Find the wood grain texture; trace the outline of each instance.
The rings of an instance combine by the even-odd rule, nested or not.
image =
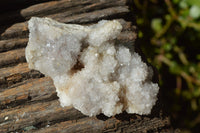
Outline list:
[[[13,18],[19,19],[21,20],[26,19],[26,20],[33,16],[39,16],[37,17],[47,16],[51,14],[63,13],[66,16],[73,15],[78,13],[82,13],[94,10],[97,10],[109,7],[122,6],[124,6],[126,2],[125,0],[82,0],[61,0],[57,1],[51,1],[34,5],[31,6],[20,10],[10,12],[6,12],[2,14],[1,13],[0,23],[5,23],[6,21],[13,20]],[[22,5],[22,3],[21,2],[22,7],[26,7],[27,4]],[[22,1],[26,2],[28,1],[24,0]],[[46,0],[42,0],[44,1]]]
[[[15,66],[9,67],[7,67],[0,69],[0,92],[9,87],[19,86],[17,85],[21,84],[25,83],[23,81],[30,79],[39,78],[45,76],[39,72],[35,70],[31,70],[28,68],[28,64],[26,63],[21,63]]]
[[[20,108],[15,108],[3,110],[0,115],[0,132],[7,132],[19,130],[29,126],[40,124],[50,124],[55,122],[53,121],[59,121],[77,119],[85,117],[83,114],[73,108],[69,107],[64,107],[66,108],[61,107],[58,100],[54,100],[54,101],[47,102],[43,103],[44,102],[34,104],[21,106]]]
[[[74,23],[81,24],[95,22],[102,19],[109,19],[109,17],[111,18],[116,15],[121,15],[128,12],[128,8],[127,6],[125,7],[118,7],[105,9],[97,11],[95,11],[87,13],[74,15],[73,16],[63,17],[63,15],[59,14],[59,16],[49,16],[49,17],[54,19],[60,22],[67,23]],[[7,29],[4,33],[1,34],[1,39],[5,39],[14,38],[28,37],[28,33],[27,22],[21,22],[23,23],[18,23],[13,25]]]
[[[134,117],[127,121],[123,121],[114,117],[110,118],[105,121],[102,121],[98,119],[93,117],[91,118],[85,118],[77,120],[76,122],[72,121],[62,122],[58,124],[54,125],[50,127],[47,127],[35,132],[40,133],[47,133],[51,132],[58,133],[64,133],[66,132],[71,133],[75,132],[82,133],[95,132],[93,133],[100,132],[106,132],[104,133],[112,132],[119,133],[124,132],[128,133],[139,132],[144,132],[146,129],[146,131],[151,130],[154,132],[166,132],[166,130],[159,130],[158,127],[162,128],[164,126],[167,124],[169,124],[169,119],[160,120],[159,118],[147,119],[143,122],[143,120],[137,118],[137,116],[131,116],[131,115],[128,117]]]
[[[128,6],[124,5],[126,4],[126,0],[121,0],[117,1],[113,0],[62,0],[60,1],[52,1],[35,5],[29,7],[21,10],[20,14],[24,19],[28,19],[32,16],[37,16],[44,17],[44,16],[52,18],[60,22],[67,23],[82,23],[80,24],[95,22],[101,19],[111,19],[114,17],[118,18],[123,15],[129,12]],[[27,22],[21,22],[13,25],[6,29],[6,31],[1,34],[1,39],[6,39],[16,37],[23,37],[28,35],[27,32],[28,31],[27,26]],[[4,18],[6,17],[1,17]]]
[[[102,19],[117,19],[122,24],[123,28],[122,33],[116,38],[116,43],[130,45],[134,45],[137,37],[136,28],[131,21],[126,21],[128,20],[127,16],[130,12],[127,4],[129,0],[53,0],[32,0],[35,2],[29,4],[25,3],[16,9],[0,13],[0,22],[2,22],[2,26],[0,26],[0,132],[4,133],[17,132],[27,132],[44,133],[57,132],[70,133],[79,132],[89,133],[96,132],[94,133],[104,132],[108,133],[115,132],[119,133],[124,132],[128,133],[137,132],[169,132],[173,131],[170,125],[169,117],[163,113],[160,98],[159,100],[153,109],[151,115],[143,116],[132,114],[122,113],[109,118],[101,114],[95,117],[88,117],[71,107],[61,107],[59,103],[55,88],[51,79],[45,76],[38,71],[29,69],[25,59],[25,49],[28,39],[28,32],[27,22],[32,16],[49,17],[64,23],[74,23],[86,25],[90,25]],[[21,4],[26,0],[16,0]],[[6,23],[8,21],[11,23]]]
[[[15,64],[21,62],[25,62],[25,50],[23,47],[22,49],[18,49],[5,52],[1,53],[0,54],[0,68],[2,67],[6,67],[6,66]]]
[[[29,102],[32,102],[45,100],[55,98],[56,96],[55,88],[53,84],[51,79],[44,77],[46,78],[34,79],[30,80],[25,84],[19,86],[4,90],[4,91],[0,93],[0,104],[2,110],[8,106],[12,107]]]
[[[21,48],[26,46],[28,41],[28,38],[23,38],[21,39],[16,39],[2,40],[0,42],[0,52],[2,52],[18,48]]]

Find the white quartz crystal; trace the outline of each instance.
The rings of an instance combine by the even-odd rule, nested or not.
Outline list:
[[[72,24],[63,24],[48,18],[40,18],[32,17],[28,23],[28,27],[30,32],[28,45],[26,48],[26,58],[30,68],[38,70],[53,79],[60,102],[62,106],[72,106],[80,111],[85,115],[92,116],[103,113],[107,116],[118,114],[125,110],[129,113],[146,114],[150,114],[151,110],[157,99],[157,95],[159,88],[156,83],[151,82],[152,74],[153,76],[152,68],[146,65],[141,59],[140,55],[121,44],[116,44],[115,40],[122,30],[122,26],[117,20],[109,21],[103,20],[92,26],[84,26]]]

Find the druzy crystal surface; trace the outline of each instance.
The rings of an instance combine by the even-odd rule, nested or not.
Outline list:
[[[142,61],[140,55],[133,50],[121,44],[116,44],[116,38],[121,32],[122,26],[117,20],[110,21],[104,20],[100,21],[96,24],[89,26],[84,26],[73,24],[63,24],[48,18],[39,18],[33,17],[28,21],[29,35],[29,41],[26,50],[26,58],[29,65],[29,68],[38,70],[46,75],[51,77],[53,80],[61,106],[72,106],[80,111],[85,115],[92,116],[103,113],[107,116],[118,114],[125,110],[129,113],[145,114],[149,114],[157,99],[157,95],[159,88],[157,84],[151,81],[153,74],[152,68]]]

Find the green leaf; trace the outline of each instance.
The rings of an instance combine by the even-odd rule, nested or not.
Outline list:
[[[199,7],[200,7],[200,0],[184,0],[187,4],[191,6],[195,5]]]
[[[200,95],[200,88],[196,88],[193,93],[194,97],[199,97]]]
[[[197,108],[197,104],[196,100],[193,99],[191,102],[191,106],[193,110],[197,110],[198,106]]]
[[[173,57],[171,53],[167,53],[165,56],[169,59],[173,59],[171,58]]]
[[[197,54],[196,57],[199,61],[200,59],[200,54]]]
[[[163,45],[164,50],[166,51],[170,51],[172,49],[172,45],[169,43],[165,43],[167,44]]]
[[[140,18],[136,18],[138,19],[136,21],[138,25],[140,25],[144,24],[144,19]]]
[[[187,99],[192,99],[192,95],[189,91],[183,90],[182,93],[183,97],[185,97]]]
[[[177,4],[181,1],[179,0],[173,0],[174,5],[175,4]]]
[[[188,9],[183,9],[185,10],[181,10],[179,18],[180,17],[182,17],[182,19],[187,19],[188,15],[189,17],[190,10]]]
[[[172,19],[171,18],[171,16],[172,15],[169,14],[165,15],[165,19],[168,20]]]
[[[139,31],[138,33],[138,37],[141,38],[143,37],[143,35],[142,31]]]
[[[199,7],[195,5],[191,7],[190,10],[189,15],[193,18],[195,19],[200,17],[200,7]]]
[[[179,3],[179,7],[183,9],[184,9],[188,8],[188,5],[186,1],[184,0],[183,0]]]
[[[162,19],[158,18],[156,18],[152,20],[151,24],[151,28],[156,32],[160,31],[162,28]]]
[[[181,69],[177,63],[178,62],[172,61],[172,63],[170,65],[170,72],[174,74],[179,74]]]
[[[185,18],[181,16],[179,18],[180,20],[184,20],[180,22],[182,28],[185,29],[186,28],[188,24],[187,21],[184,21]]]

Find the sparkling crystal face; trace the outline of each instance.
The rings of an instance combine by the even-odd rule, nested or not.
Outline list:
[[[129,113],[145,114],[149,114],[157,99],[157,95],[159,88],[157,84],[152,82],[151,81],[153,73],[152,68],[148,66],[142,61],[140,56],[135,52],[126,47],[121,44],[116,45],[114,39],[121,33],[122,27],[120,23],[116,20],[110,21],[103,20],[91,26],[84,26],[72,24],[63,24],[48,18],[38,18],[34,17],[29,20],[29,31],[30,31],[28,44],[26,48],[26,58],[30,68],[38,70],[53,79],[61,106],[73,106],[84,114],[89,116],[93,116],[103,112],[107,116],[111,116],[120,113],[125,110]]]

